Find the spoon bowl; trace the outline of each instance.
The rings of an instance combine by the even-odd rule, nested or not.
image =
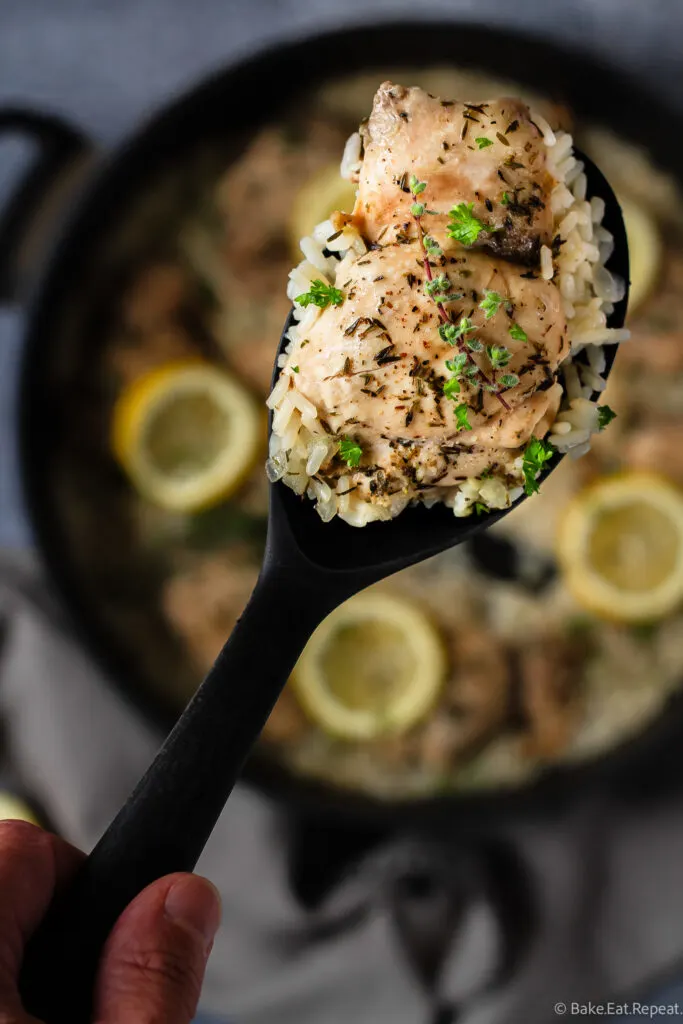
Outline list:
[[[409,507],[393,520],[355,528],[338,519],[323,524],[310,501],[300,498],[280,482],[271,485],[268,537],[262,572],[248,605],[204,681],[134,791],[86,861],[70,888],[57,898],[26,950],[20,984],[25,1009],[47,1024],[90,1024],[95,977],[103,945],[121,912],[147,885],[168,873],[193,870],[240,773],[243,764],[313,630],[333,608],[363,588],[402,569],[469,540],[513,511],[523,497],[506,510],[458,519],[444,505]],[[607,205],[603,222],[614,238],[614,250],[606,266],[628,283],[629,271],[627,236],[619,204],[606,179],[583,155],[589,195],[602,197]],[[610,327],[623,327],[629,288],[607,321]],[[608,372],[616,355],[614,346],[606,350]],[[559,464],[559,454],[549,462],[543,478]],[[291,314],[278,349],[283,351]]]

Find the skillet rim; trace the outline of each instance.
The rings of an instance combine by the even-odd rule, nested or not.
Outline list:
[[[493,61],[470,59],[480,49],[488,58],[494,48],[516,66],[501,70],[527,87],[548,89],[543,75],[552,73],[575,112],[586,119],[591,96],[597,90],[610,110],[594,123],[606,123],[621,136],[645,145],[651,158],[683,183],[683,148],[671,146],[672,126],[683,126],[683,116],[670,109],[643,84],[585,52],[524,32],[456,20],[441,21],[434,38],[434,20],[424,18],[351,25],[287,40],[253,52],[217,71],[165,105],[114,150],[61,226],[27,304],[27,322],[22,349],[19,388],[19,468],[24,500],[38,551],[50,581],[67,610],[80,640],[113,687],[150,723],[165,732],[178,715],[131,671],[133,659],[115,651],[116,643],[92,609],[60,541],[60,530],[52,514],[47,475],[40,472],[41,430],[47,428],[45,408],[36,410],[45,363],[40,361],[54,315],[74,291],[61,286],[72,270],[79,239],[88,238],[118,185],[156,144],[174,142],[174,136],[192,123],[192,112],[249,79],[307,58],[316,50],[308,80],[371,69],[365,55],[379,44],[385,49],[409,37],[405,59],[394,58],[396,65],[415,65],[416,40],[423,39],[441,52],[429,64],[447,63],[447,50],[456,40],[466,53],[460,63],[474,69],[502,73]],[[682,735],[683,726],[666,707],[683,703],[683,694],[670,699],[663,712],[633,737],[582,764],[548,767],[539,778],[516,787],[387,802],[298,775],[256,753],[244,769],[243,780],[290,807],[330,818],[383,826],[448,827],[454,817],[459,828],[520,816],[544,816],[579,799],[595,785],[617,785],[617,775],[628,785],[629,769],[641,767],[650,750],[663,752]],[[646,132],[630,133],[621,116],[633,104],[647,106]],[[320,77],[320,54],[327,51],[338,65]],[[140,188],[140,176],[133,173],[128,198]],[[393,62],[380,54],[373,63],[382,67]],[[301,86],[300,79],[288,94],[288,102]]]

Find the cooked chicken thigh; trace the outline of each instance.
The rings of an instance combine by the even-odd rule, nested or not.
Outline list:
[[[408,88],[385,81],[376,93],[372,113],[361,132],[364,152],[354,215],[363,235],[373,242],[394,243],[411,229],[410,209],[413,199],[408,186],[410,175],[429,181],[429,206],[441,211],[429,224],[431,232],[438,235],[445,228],[450,208],[460,202],[473,203],[473,215],[495,230],[481,235],[477,243],[500,255],[530,265],[537,260],[541,243],[551,243],[552,215],[548,199],[553,180],[546,168],[546,148],[541,133],[523,102],[509,97],[477,105],[441,100],[416,87]]]

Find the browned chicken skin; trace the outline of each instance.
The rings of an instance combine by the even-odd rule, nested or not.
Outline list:
[[[546,169],[545,145],[541,133],[523,102],[509,98],[478,104],[443,101],[417,88],[408,88],[385,81],[378,89],[370,118],[362,130],[364,154],[354,215],[363,235],[371,241],[387,243],[400,239],[410,225],[410,207],[413,200],[408,185],[410,174],[429,181],[429,206],[441,212],[430,218],[430,231],[445,230],[448,210],[458,202],[474,203],[473,214],[496,231],[482,234],[478,243],[499,255],[530,265],[537,261],[540,245],[551,241],[552,214],[548,200],[553,181]]]

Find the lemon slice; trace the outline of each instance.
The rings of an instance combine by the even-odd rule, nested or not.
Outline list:
[[[37,825],[39,824],[31,809],[22,801],[13,795],[4,791],[0,791],[0,820],[22,820]]]
[[[388,594],[368,592],[352,598],[329,615],[315,631],[295,668],[292,679],[295,692],[308,715],[327,732],[347,740],[367,740],[380,736],[404,732],[425,715],[437,699],[446,671],[446,656],[440,636],[428,618],[412,603]]]
[[[648,211],[630,199],[619,197],[628,239],[630,270],[629,315],[633,314],[651,293],[658,279],[662,253],[662,245],[657,225]]]
[[[627,622],[650,621],[663,617],[683,602],[683,492],[664,478],[645,472],[632,472],[602,479],[580,492],[569,506],[560,527],[558,553],[568,587],[578,602],[597,615]]]
[[[356,185],[341,176],[338,162],[323,168],[305,182],[299,191],[293,204],[290,220],[290,239],[295,254],[300,258],[299,245],[301,238],[310,235],[317,224],[324,221],[335,211],[351,212],[355,203]]]
[[[112,446],[115,455],[138,491],[152,502],[170,511],[189,513],[214,505],[228,496],[244,479],[258,457],[263,439],[263,426],[260,408],[250,394],[226,371],[199,361],[166,364],[137,379],[121,393],[115,406],[112,425]]]

